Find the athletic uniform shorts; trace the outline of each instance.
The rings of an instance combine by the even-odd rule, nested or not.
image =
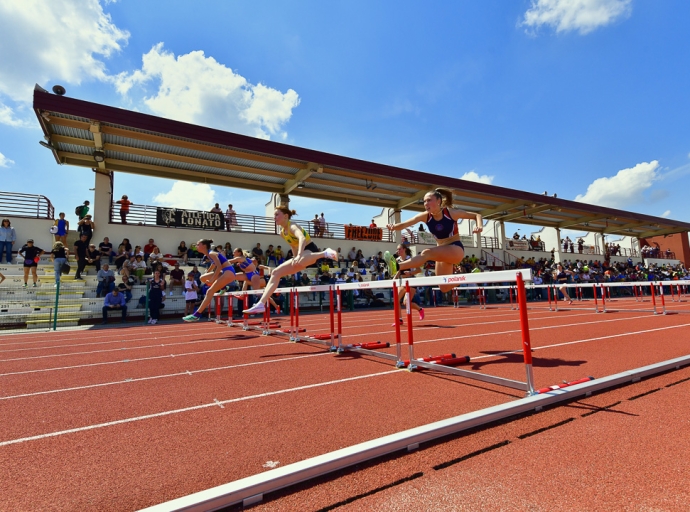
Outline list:
[[[235,275],[234,267],[230,266],[221,269],[221,274],[222,274],[229,271],[230,272],[234,275]]]
[[[25,258],[23,266],[26,267],[36,267],[39,265],[33,260],[26,260]]]
[[[460,241],[456,241],[454,242],[453,242],[449,245],[454,245],[458,246],[464,250],[464,246],[462,242]]]
[[[320,251],[320,250],[315,244],[312,240],[306,247],[305,245],[305,250],[309,250],[311,253],[315,253]]]

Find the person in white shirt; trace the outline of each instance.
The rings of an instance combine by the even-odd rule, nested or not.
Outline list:
[[[184,284],[185,290],[185,315],[193,314],[198,297],[198,291],[199,289],[195,279],[194,273],[190,273],[187,275],[187,279]]]

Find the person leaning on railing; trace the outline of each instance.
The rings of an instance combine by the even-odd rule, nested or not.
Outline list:
[[[121,199],[115,202],[120,205],[120,216],[122,224],[127,224],[126,218],[130,210],[130,206],[134,203],[128,200],[128,195],[123,195]]]

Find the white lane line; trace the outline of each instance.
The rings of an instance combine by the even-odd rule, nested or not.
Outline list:
[[[400,373],[400,370],[396,369],[377,373],[341,379],[280,390],[242,397],[216,402],[216,401],[199,405],[140,416],[80,427],[21,438],[4,441],[0,442],[1,447],[54,437],[130,423],[156,418],[178,414],[245,401],[312,389],[349,382],[396,373]]]
[[[640,334],[644,334],[671,329],[690,326],[690,322],[686,324],[663,327],[648,330],[628,332],[604,336],[572,341],[537,347],[532,347],[534,351],[557,347],[572,345],[621,337],[632,336]],[[482,359],[493,358],[518,353],[522,353],[522,350],[515,350],[513,351],[503,352],[495,354],[481,356],[471,357],[471,361]]]
[[[110,386],[127,383],[138,382],[183,376],[191,376],[196,374],[256,366],[309,358],[331,354],[328,352],[314,354],[297,356],[280,359],[247,363],[218,367],[174,373],[170,374],[165,374],[136,378],[128,378],[124,380],[106,382],[102,383],[41,391],[16,395],[0,397],[0,401],[58,393],[96,388]]]
[[[85,368],[98,366],[146,361],[170,358],[170,355],[161,355],[139,358],[129,359],[91,363],[78,365],[58,367],[10,372],[0,374],[0,377],[38,373],[53,371]],[[175,357],[191,356],[201,355],[247,349],[251,349],[283,345],[293,345],[293,343],[287,342],[281,342],[259,345],[252,345],[246,346],[186,353],[177,354]]]

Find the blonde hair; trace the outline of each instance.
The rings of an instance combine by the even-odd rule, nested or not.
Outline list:
[[[53,250],[57,250],[62,249],[64,248],[64,244],[62,242],[58,241],[56,241],[53,245]]]

